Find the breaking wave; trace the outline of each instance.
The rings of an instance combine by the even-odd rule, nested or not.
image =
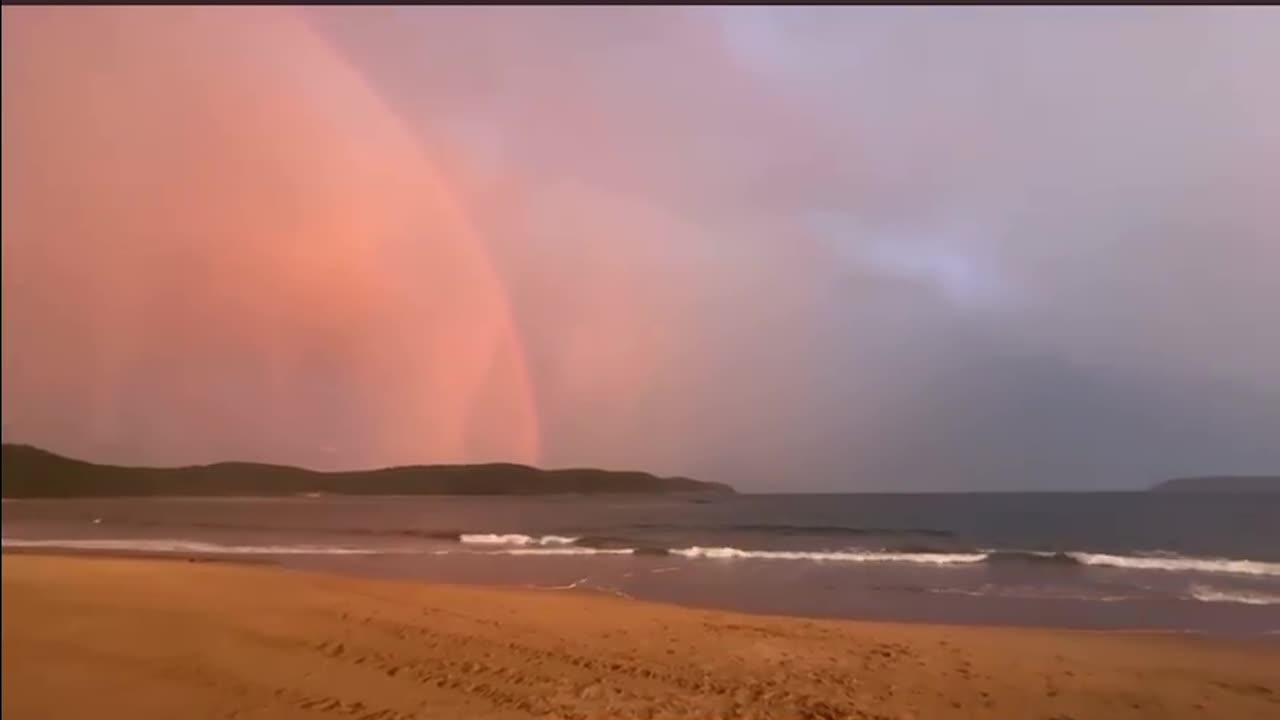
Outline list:
[[[1221,590],[1201,585],[1193,585],[1190,592],[1190,597],[1195,600],[1203,602],[1220,603],[1229,603],[1255,605],[1273,605],[1280,604],[1280,594],[1246,590]]]
[[[1222,558],[1204,558],[1169,555],[1152,556],[1144,555],[1136,556],[1075,552],[1065,553],[1082,565],[1115,567],[1126,569],[1247,575],[1280,576],[1280,563]]]
[[[995,564],[1022,564],[1071,566],[1080,564],[1071,554],[1063,552],[1037,551],[1016,551],[993,550],[984,552],[986,561]]]
[[[598,548],[570,546],[566,547],[529,547],[504,548],[485,554],[497,554],[521,556],[552,556],[575,555],[631,555],[636,554],[635,548]]]
[[[925,552],[905,552],[862,550],[817,551],[746,550],[732,547],[694,547],[668,550],[669,554],[692,558],[834,561],[862,563],[906,563],[941,566],[1022,563],[1064,566],[1091,566],[1112,567],[1120,569],[1264,576],[1280,576],[1280,563],[1220,558],[1204,558],[1177,556],[1116,555],[1076,552],[989,550],[962,552],[929,551]]]
[[[465,544],[492,545],[539,546],[571,545],[580,539],[576,537],[555,535],[532,536],[521,534],[464,533],[457,536],[458,540]]]
[[[559,535],[421,532],[418,537],[449,540],[463,547],[455,551],[426,547],[373,547],[297,544],[227,544],[181,539],[3,539],[4,548],[59,548],[77,550],[238,555],[367,555],[390,554],[450,554],[454,552],[524,556],[623,555],[646,556],[676,556],[692,559],[727,560],[805,561],[843,563],[891,563],[941,567],[965,567],[1025,564],[1049,567],[1096,567],[1122,570],[1264,577],[1280,577],[1280,562],[1239,559],[1183,556],[1168,553],[1126,555],[1069,551],[1065,552],[968,548],[956,550],[922,547],[880,549],[860,548],[805,550],[746,549],[729,546],[662,547],[624,538]],[[1213,593],[1206,590],[1198,600],[1226,602],[1230,600],[1206,600]],[[1254,597],[1253,604],[1267,604]]]
[[[939,565],[969,564],[981,562],[987,558],[986,553],[913,553],[870,551],[800,551],[746,550],[730,547],[693,547],[669,550],[670,554],[691,558],[711,558],[724,559],[735,558],[781,560],[804,560],[858,562],[891,562]]]

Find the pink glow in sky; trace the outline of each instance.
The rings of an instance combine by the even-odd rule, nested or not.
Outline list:
[[[147,465],[254,459],[324,468],[493,460],[642,469],[774,490],[1109,488],[1142,486],[1180,474],[1274,473],[1280,465],[1280,108],[1280,14],[1271,8],[807,8],[801,7],[5,8],[3,18],[3,436],[89,459]]]
[[[324,466],[466,460],[486,454],[528,462],[538,461],[537,416],[505,296],[480,237],[413,137],[377,95],[294,11],[269,9],[145,9],[135,10],[4,10],[4,305],[6,421],[72,452],[159,464],[250,457]]]

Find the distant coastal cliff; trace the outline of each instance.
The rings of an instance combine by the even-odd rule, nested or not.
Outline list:
[[[1165,481],[1150,489],[1155,492],[1210,493],[1280,493],[1280,475],[1273,476],[1214,476],[1179,478]]]
[[[648,473],[582,469],[546,470],[514,464],[410,466],[351,472],[320,472],[295,467],[235,462],[179,468],[154,468],[101,465],[64,457],[32,446],[4,444],[0,461],[0,482],[4,498],[144,496],[275,496],[317,493],[352,495],[509,495],[595,493],[653,494],[664,493],[734,493],[732,486],[680,477],[659,477]]]

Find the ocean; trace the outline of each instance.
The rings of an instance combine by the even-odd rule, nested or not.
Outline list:
[[[1204,495],[1145,493],[985,493],[981,494],[905,494],[658,496],[180,498],[41,500],[6,500],[3,505],[3,544],[6,551],[43,549],[254,559],[296,568],[385,577],[596,592],[696,606],[788,615],[910,621],[1173,631],[1242,636],[1280,635],[1280,495]]]

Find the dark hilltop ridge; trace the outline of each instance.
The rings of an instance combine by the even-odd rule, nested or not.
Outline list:
[[[1280,493],[1280,474],[1271,476],[1212,476],[1179,478],[1165,481],[1150,489],[1155,492],[1186,493]]]
[[[726,484],[704,482],[682,477],[659,477],[648,473],[582,469],[544,470],[523,465],[502,463],[465,465],[410,466],[361,471],[321,472],[295,467],[239,462],[176,468],[127,467],[96,464],[65,457],[28,445],[4,444],[0,461],[0,483],[4,498],[36,498],[142,496],[281,496],[314,493],[350,495],[508,495],[595,493],[649,494],[670,493],[734,493],[734,489]]]

